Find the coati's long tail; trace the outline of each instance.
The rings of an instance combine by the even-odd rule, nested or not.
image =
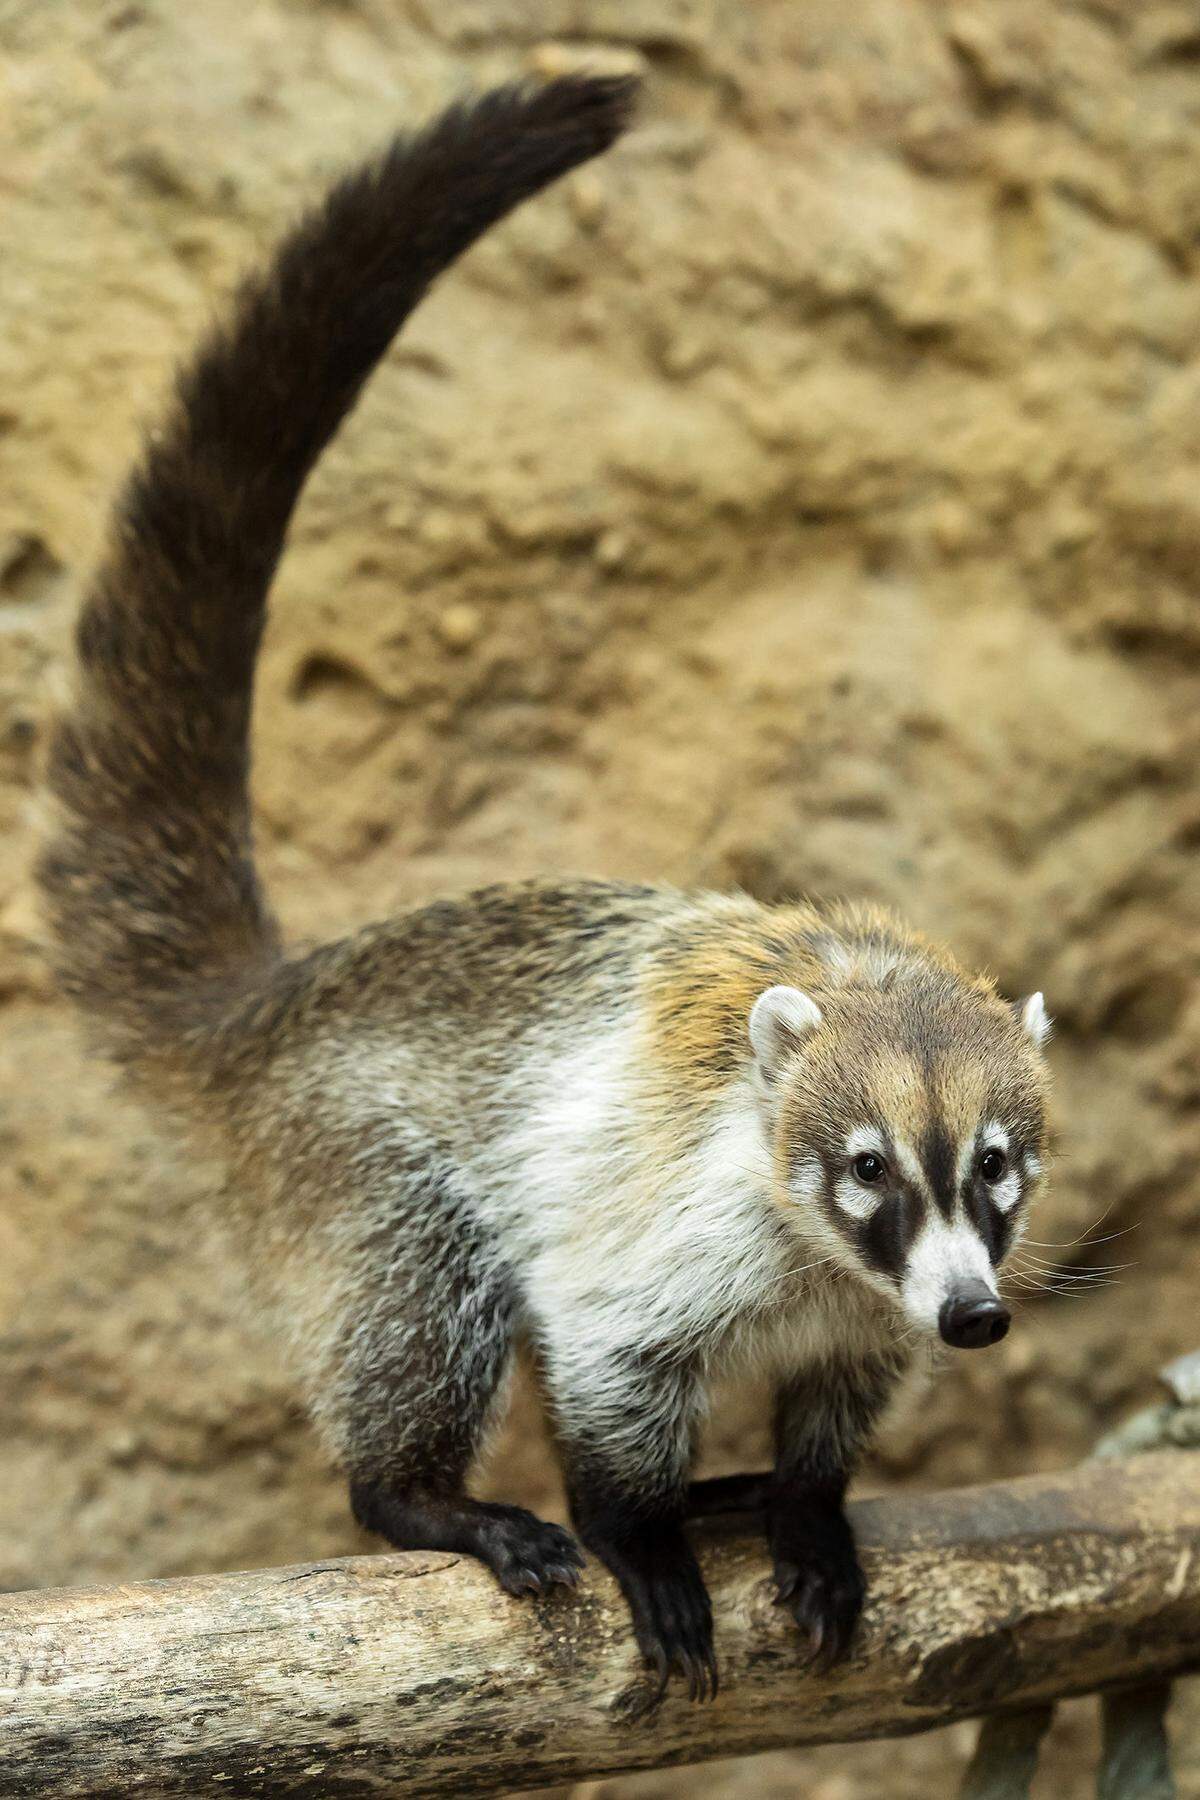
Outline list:
[[[248,729],[253,673],[269,586],[301,486],[394,335],[439,273],[518,203],[611,144],[627,121],[635,91],[629,80],[571,76],[537,88],[509,87],[456,107],[347,178],[288,235],[267,271],[246,282],[230,324],[215,333],[180,380],[171,417],[150,438],[116,512],[109,550],[79,620],[77,700],[51,736],[48,775],[58,817],[39,869],[60,979],[92,1016],[112,1054],[129,1065],[153,1065],[163,1050],[211,1021],[234,992],[245,992],[278,955],[275,927],[254,875],[247,794]]]

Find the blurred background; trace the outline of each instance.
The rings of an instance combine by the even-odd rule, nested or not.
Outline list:
[[[43,0],[0,7],[0,1587],[96,1582],[296,1560],[367,1549],[204,1220],[193,1180],[85,1051],[40,967],[29,878],[36,748],[107,502],[171,371],[241,269],[334,170],[470,84],[585,65],[643,70],[646,100],[637,133],[488,239],[423,309],[315,479],[294,529],[261,669],[256,782],[262,863],[292,935],[319,937],[438,893],[502,877],[569,871],[884,900],[995,972],[1010,994],[1043,987],[1055,1019],[1057,1168],[1034,1235],[1063,1270],[1127,1265],[1059,1295],[1020,1291],[1016,1329],[989,1355],[955,1361],[889,1422],[863,1485],[935,1486],[1072,1463],[1153,1388],[1159,1363],[1199,1342],[1200,847],[1200,16],[1194,6],[1115,0],[751,0]],[[965,1727],[933,1737],[585,1785],[587,1795],[809,1795],[815,1800],[950,1794],[973,1734]],[[561,1504],[534,1404],[523,1391],[489,1472],[491,1490],[553,1510]],[[1092,1711],[1065,1711],[1037,1791],[1069,1800],[1088,1791]],[[716,1423],[706,1466],[719,1471],[766,1456],[757,1397],[736,1394]],[[1178,1702],[1182,1794],[1200,1796],[1200,1703]]]

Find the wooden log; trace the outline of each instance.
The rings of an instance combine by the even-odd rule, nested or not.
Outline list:
[[[647,1686],[613,1582],[593,1564],[579,1593],[523,1602],[506,1598],[477,1564],[446,1554],[393,1555],[120,1587],[19,1593],[0,1598],[0,1796],[275,1796],[462,1795],[501,1792],[589,1775],[825,1742],[909,1733],[972,1715],[1181,1674],[1200,1663],[1200,1460],[1170,1453],[936,1495],[861,1501],[852,1509],[872,1590],[859,1647],[851,1662],[826,1678],[806,1671],[793,1624],[773,1603],[762,1537],[709,1522],[697,1533],[714,1600],[723,1690],[714,1704],[693,1706],[674,1685],[660,1706],[642,1714]]]

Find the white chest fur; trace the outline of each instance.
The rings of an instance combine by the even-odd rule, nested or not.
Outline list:
[[[772,1193],[771,1155],[750,1083],[730,1084],[700,1131],[670,1142],[669,1129],[640,1106],[629,1072],[639,1066],[635,1024],[600,1033],[554,1065],[522,1123],[495,1148],[491,1183],[506,1196],[507,1224],[522,1242],[525,1295],[538,1334],[567,1354],[566,1336],[578,1341],[578,1356],[596,1360],[660,1346],[718,1361],[826,1355],[837,1318],[817,1292],[807,1302],[802,1219],[787,1220]]]

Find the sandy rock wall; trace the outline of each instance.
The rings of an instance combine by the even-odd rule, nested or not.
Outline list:
[[[646,72],[644,122],[625,146],[513,220],[446,282],[393,354],[311,487],[294,532],[263,661],[257,737],[262,859],[289,929],[313,937],[431,894],[499,877],[570,871],[883,898],[994,969],[1012,993],[1043,986],[1056,1017],[1058,1168],[1038,1239],[1125,1234],[1037,1255],[1126,1264],[1109,1286],[1023,1300],[1017,1328],[996,1352],[952,1366],[886,1433],[871,1478],[935,1484],[1071,1460],[1148,1388],[1158,1362],[1195,1343],[1200,1144],[1199,938],[1200,553],[1200,40],[1193,8],[1115,0],[860,0],[507,0],[44,2],[0,10],[0,1435],[0,1585],[21,1586],[235,1566],[360,1547],[271,1352],[238,1309],[236,1275],[205,1240],[192,1179],[86,1055],[40,970],[28,876],[36,747],[106,503],[171,368],[238,271],[336,167],[467,84],[597,62]],[[606,1788],[613,1793],[722,1792],[923,1793],[964,1747],[955,1737],[881,1756],[869,1750]],[[525,1397],[490,1475],[495,1488],[554,1505],[553,1476]],[[743,1399],[714,1429],[714,1469],[761,1450],[758,1418]]]

